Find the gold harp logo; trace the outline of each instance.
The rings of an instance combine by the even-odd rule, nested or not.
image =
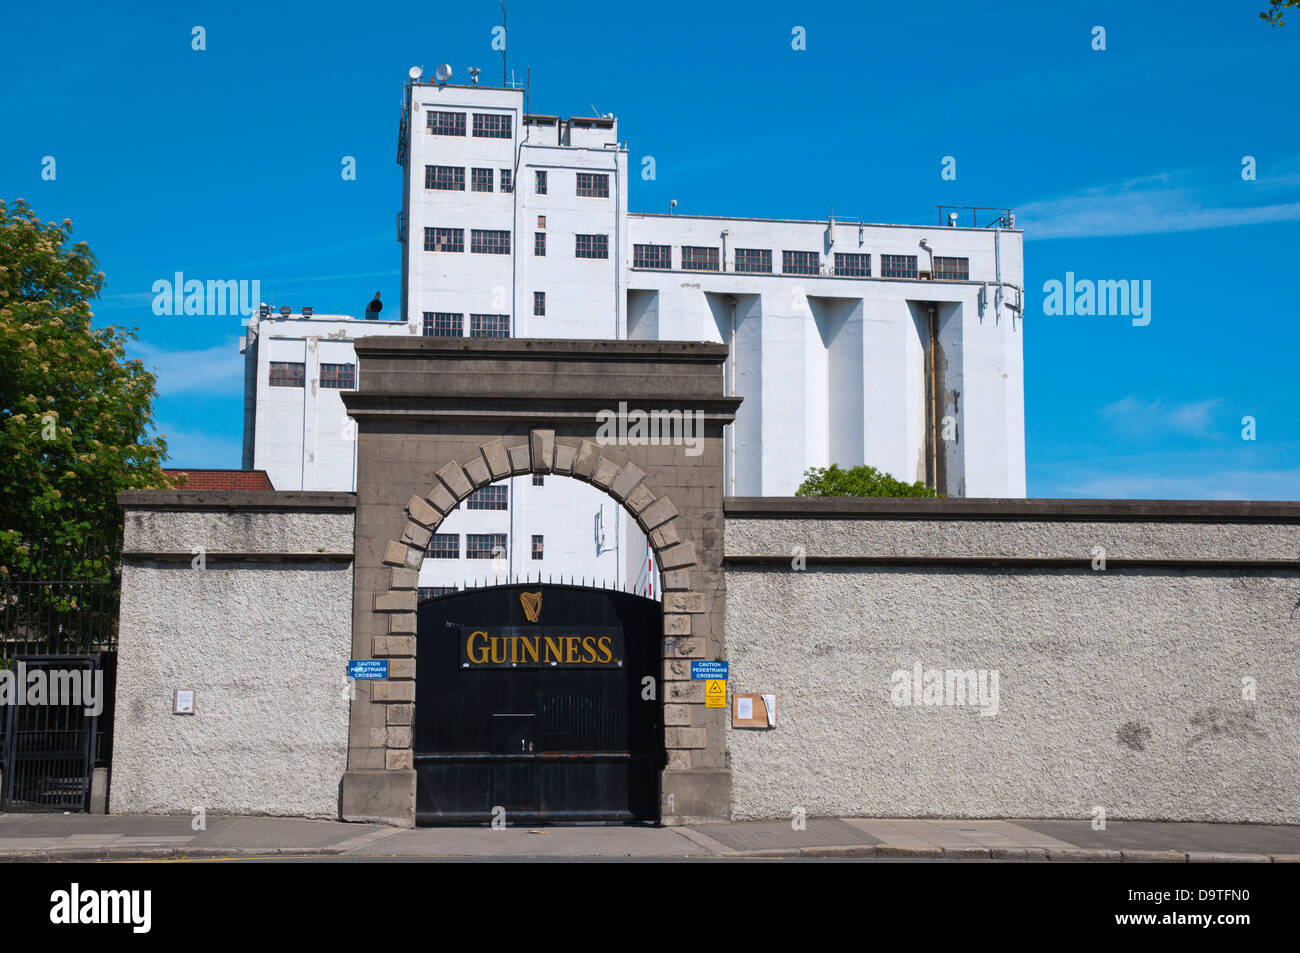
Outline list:
[[[527,619],[531,622],[537,622],[540,615],[542,592],[539,591],[535,593],[524,592],[520,594],[520,601]]]

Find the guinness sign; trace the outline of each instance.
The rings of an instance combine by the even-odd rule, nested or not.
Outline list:
[[[594,627],[588,626],[536,626],[522,627],[461,625],[461,668],[527,668],[560,667],[589,669],[600,668],[621,669],[624,656],[623,630],[621,626]]]

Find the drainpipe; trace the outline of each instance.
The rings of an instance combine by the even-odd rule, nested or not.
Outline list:
[[[728,298],[730,306],[729,337],[729,351],[728,355],[729,369],[729,396],[735,397],[736,393],[736,308],[737,304],[735,296],[731,294]],[[728,427],[729,446],[728,457],[729,477],[728,475],[729,495],[734,496],[736,492],[736,468],[735,464],[736,448],[736,425],[734,421]]]
[[[1000,323],[1000,307],[1002,299],[1003,289],[1000,255],[1000,234],[1001,228],[1000,224],[994,228],[995,242],[995,275],[997,283],[997,289],[994,306],[995,312],[995,322]]]
[[[927,430],[929,483],[937,491],[941,491],[939,469],[939,439],[938,388],[936,355],[938,343],[936,309],[932,303],[928,308],[929,337],[927,375],[927,409],[928,425]]]

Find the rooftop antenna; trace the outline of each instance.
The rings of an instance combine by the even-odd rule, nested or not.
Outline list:
[[[453,74],[452,67],[448,64],[443,63],[437,67],[435,73],[435,79],[441,85],[447,83]]]
[[[594,105],[589,103],[593,111],[593,115],[598,118],[603,118],[601,113],[597,109]]]
[[[508,27],[507,0],[502,0],[501,4],[502,14],[503,39],[502,54],[503,80],[503,85],[507,85],[509,75],[507,65],[508,51]]]
[[[478,79],[481,69],[476,67],[469,67],[467,71],[474,85],[478,85]]]

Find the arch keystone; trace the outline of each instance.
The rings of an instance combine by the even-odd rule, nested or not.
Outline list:
[[[530,431],[529,445],[532,469],[537,472],[549,472],[553,467],[555,447],[555,430],[548,430],[536,429]]]

